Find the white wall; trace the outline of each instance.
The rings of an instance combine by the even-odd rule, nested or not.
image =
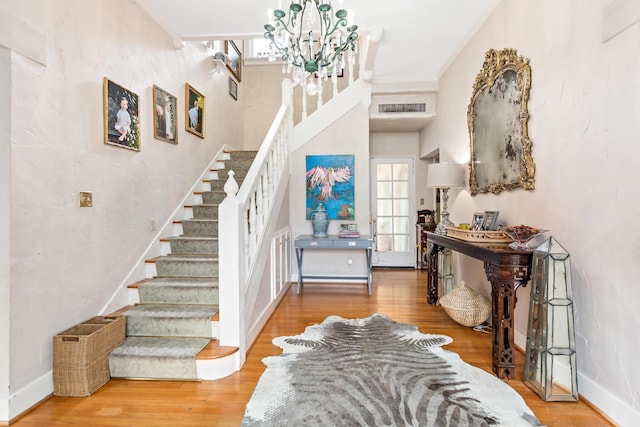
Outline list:
[[[355,198],[355,221],[345,221],[331,220],[329,227],[328,234],[338,234],[340,223],[356,222],[362,234],[368,234],[370,205],[369,182],[369,149],[368,106],[359,103],[355,108],[338,120],[331,126],[320,133],[305,145],[292,154],[292,178],[290,184],[290,220],[293,237],[303,234],[313,234],[311,221],[305,219],[306,207],[305,199],[306,195],[305,185],[306,155],[332,155],[355,154],[354,174]],[[304,274],[363,275],[366,270],[364,251],[319,251],[307,250],[304,255]],[[347,264],[347,258],[352,258],[355,262],[351,265]],[[295,257],[291,264],[296,266]],[[326,269],[331,265],[330,272]]]
[[[131,0],[67,1],[28,0],[0,5],[0,44],[12,48],[11,113],[11,165],[10,316],[0,318],[0,338],[10,332],[10,395],[27,395],[30,389],[51,389],[52,336],[98,313],[122,285],[149,243],[158,239],[152,228],[152,217],[160,229],[223,144],[242,146],[242,101],[235,102],[228,94],[228,79],[212,80],[210,54],[199,42],[175,50],[171,40]],[[104,76],[140,95],[141,152],[103,144],[103,80]],[[154,84],[178,97],[178,145],[153,139],[153,111],[152,88]],[[184,101],[186,81],[206,96],[205,140],[184,131]],[[78,208],[78,191],[93,191],[93,208]],[[6,267],[5,249],[0,249],[0,283],[6,283]],[[7,179],[3,169],[0,192],[6,202]],[[0,344],[1,369],[6,369],[5,346]],[[0,233],[6,232],[5,214],[1,216]],[[9,153],[2,137],[2,153]]]
[[[255,149],[259,148],[279,109],[282,104],[282,90],[281,81],[286,77],[281,70],[281,66],[252,60],[251,64],[246,64],[243,70],[244,75],[243,86],[245,104],[244,113],[244,132],[246,149]]]
[[[640,311],[636,308],[640,297],[639,245],[636,236],[640,235],[638,184],[640,177],[640,149],[637,136],[640,131],[640,25],[633,25],[606,43],[601,43],[604,8],[611,2],[606,0],[525,1],[503,0],[439,80],[438,115],[435,121],[421,136],[421,154],[433,151],[441,140],[449,144],[440,146],[441,159],[468,164],[469,146],[466,113],[474,80],[484,61],[484,53],[489,49],[515,48],[522,55],[530,59],[532,78],[529,107],[529,134],[533,142],[533,157],[537,167],[534,192],[521,190],[471,197],[466,190],[452,194],[449,205],[454,222],[467,222],[475,211],[500,210],[500,219],[512,224],[528,224],[547,229],[571,254],[580,393],[621,425],[640,425],[640,371],[636,369],[640,343],[637,338],[640,325]],[[518,291],[516,318],[517,343],[523,346],[526,335],[529,300],[528,287]],[[458,277],[487,290],[488,285],[478,262],[462,260]]]
[[[10,318],[10,209],[9,186],[11,165],[10,134],[10,124],[11,116],[10,105],[11,69],[10,65],[11,55],[10,50],[0,47],[0,420],[7,420],[9,411],[8,404],[10,381],[10,335],[9,330]]]

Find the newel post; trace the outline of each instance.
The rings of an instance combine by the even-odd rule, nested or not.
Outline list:
[[[235,172],[231,170],[227,181],[224,186],[226,197],[219,206],[218,223],[219,249],[219,278],[220,346],[234,346],[239,348],[240,360],[240,367],[244,363],[246,356],[246,334],[244,296],[244,253],[242,245],[242,219],[243,209],[237,196],[239,187],[233,176]]]

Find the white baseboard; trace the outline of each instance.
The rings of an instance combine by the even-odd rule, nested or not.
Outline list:
[[[620,426],[640,426],[640,412],[631,407],[628,403],[623,401],[613,394],[582,374],[578,373],[578,385],[580,396],[585,398],[594,407],[614,422]]]
[[[53,372],[50,371],[20,390],[13,394],[3,401],[0,401],[0,422],[8,422],[17,417],[52,394],[53,392]]]
[[[628,403],[623,401],[609,391],[603,388],[598,384],[585,376],[578,371],[578,390],[580,398],[587,400],[589,404],[606,416],[612,421],[621,426],[640,426],[640,412],[631,407]],[[514,336],[515,345],[526,354],[526,335],[515,331]],[[568,365],[565,370],[565,375],[568,375]],[[579,367],[580,362],[578,353],[577,363]]]

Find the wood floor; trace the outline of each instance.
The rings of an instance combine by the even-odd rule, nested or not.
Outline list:
[[[458,353],[468,363],[491,372],[491,335],[460,326],[447,317],[441,307],[426,304],[426,275],[424,271],[406,270],[374,270],[373,296],[367,296],[365,284],[306,284],[301,295],[296,295],[293,286],[289,291],[253,346],[241,371],[223,379],[211,382],[180,382],[112,380],[88,398],[51,397],[10,425],[21,427],[67,426],[239,426],[245,407],[264,368],[261,358],[282,353],[271,342],[274,337],[301,334],[306,326],[317,324],[333,313],[348,318],[362,318],[374,313],[384,313],[396,321],[418,325],[421,332],[440,333],[451,336],[454,341],[444,348]],[[585,402],[544,402],[522,382],[524,355],[517,353],[516,379],[505,381],[520,394],[541,422],[549,426],[609,426],[613,425]]]

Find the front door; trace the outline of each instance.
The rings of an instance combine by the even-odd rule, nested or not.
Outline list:
[[[372,231],[375,241],[375,249],[372,262],[373,266],[406,267],[413,267],[415,263],[415,200],[415,181],[414,160],[410,158],[375,158],[371,160],[372,222]]]

